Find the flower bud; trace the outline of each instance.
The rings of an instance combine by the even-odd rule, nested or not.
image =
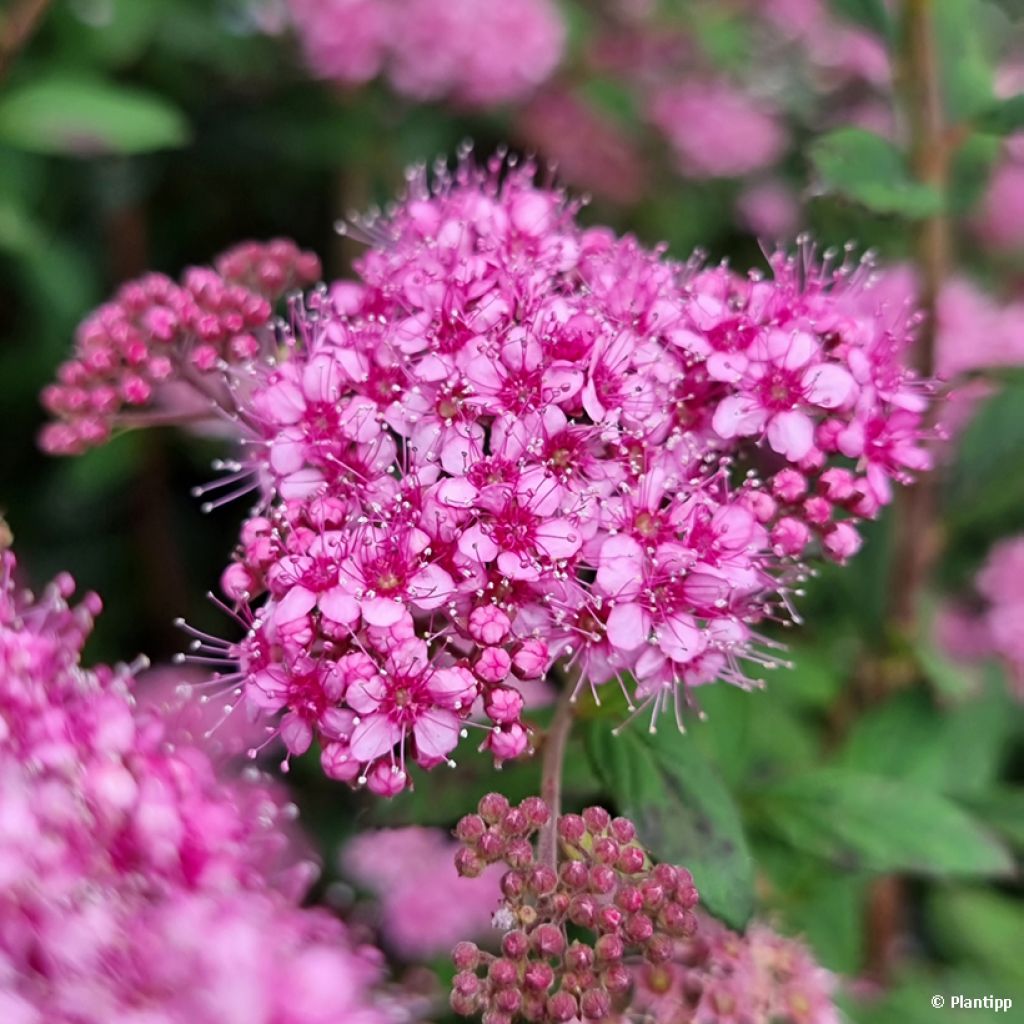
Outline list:
[[[610,817],[607,811],[600,807],[594,806],[586,808],[583,812],[582,815],[587,831],[593,836],[597,836],[603,834],[607,829],[610,823]]]
[[[535,951],[543,957],[560,957],[565,949],[565,938],[562,930],[553,924],[546,923],[538,926],[531,936],[531,943]]]
[[[520,930],[516,930],[505,933],[502,940],[502,953],[510,960],[516,961],[524,959],[529,949],[530,941],[526,933]]]
[[[586,826],[582,817],[574,814],[568,814],[563,816],[559,819],[558,826],[558,832],[560,837],[567,842],[577,845],[586,833]]]
[[[611,1000],[607,992],[597,989],[592,989],[583,993],[580,999],[580,1013],[584,1019],[601,1021],[611,1013]]]
[[[480,962],[480,951],[476,944],[467,941],[463,941],[456,944],[452,952],[453,963],[460,972],[471,972],[476,970]]]
[[[578,1015],[578,1005],[575,997],[564,991],[559,992],[547,1000],[547,1011],[549,1019],[557,1024],[566,1024]]]
[[[509,810],[509,804],[507,798],[500,794],[492,792],[484,796],[478,804],[478,812],[485,822],[490,825],[496,825]]]

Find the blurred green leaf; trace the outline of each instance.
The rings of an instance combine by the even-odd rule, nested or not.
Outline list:
[[[990,1024],[1001,1017],[994,1014],[992,1008],[952,1008],[949,1001],[953,995],[980,997],[993,995],[991,979],[962,969],[952,971],[917,971],[904,977],[878,998],[871,998],[862,1003],[855,1003],[851,1000],[842,1000],[849,1011],[845,1018],[858,1024],[935,1024],[936,1020],[946,1016],[960,1024]],[[945,1000],[946,1009],[936,1009],[932,1000],[937,994]],[[1004,996],[1009,993],[997,993]]]
[[[893,32],[893,22],[884,0],[831,0],[831,5],[836,14],[877,34],[887,41],[891,39]]]
[[[810,158],[825,188],[857,202],[878,213],[899,215],[909,218],[917,218],[933,214],[942,208],[942,198],[937,191],[914,180],[903,156],[893,144],[880,136],[859,128],[842,128],[818,138],[810,147]]]
[[[936,940],[948,957],[964,962],[1002,984],[1010,982],[1017,988],[1024,988],[1024,960],[1021,956],[1021,941],[1024,936],[1024,905],[991,889],[958,887],[934,891],[928,903],[928,918]]]
[[[992,536],[1019,523],[1020,510],[1024,503],[1024,474],[1007,472],[1007,467],[1018,466],[1024,462],[1024,386],[1011,383],[980,406],[961,435],[957,457],[948,481],[947,520],[954,535],[960,531],[984,529]],[[962,495],[970,495],[970,501],[962,501]]]
[[[1002,152],[1001,141],[995,137],[975,134],[956,150],[951,161],[949,192],[949,209],[952,214],[961,215],[968,213],[986,192],[992,172]]]
[[[868,774],[831,767],[759,790],[756,806],[757,819],[764,827],[799,849],[812,853],[845,870],[902,871],[929,874],[1004,876],[1011,872],[1013,863],[1004,847],[949,800],[924,788]]]
[[[993,60],[987,31],[990,24],[988,16],[989,5],[982,0],[942,0],[928,5],[933,17],[940,80],[947,120],[953,123],[970,118],[993,104]]]
[[[973,124],[979,131],[1000,135],[1009,135],[1024,127],[1024,94],[1018,94],[985,108],[973,118]]]
[[[183,114],[170,102],[152,94],[93,78],[55,75],[33,80],[0,96],[0,140],[32,152],[81,156],[104,154],[128,155],[185,145],[189,137],[188,126]]]
[[[594,769],[612,795],[619,810],[635,822],[642,842],[657,859],[687,866],[692,872],[704,906],[713,914],[734,927],[741,928],[753,912],[753,864],[737,807],[721,779],[690,738],[670,730],[654,734],[633,727],[615,736],[602,721],[588,723],[585,734],[586,749]]]
[[[966,804],[977,817],[1003,836],[1019,850],[1024,850],[1024,789],[1007,787],[992,787],[984,792],[967,796]]]
[[[938,707],[924,692],[918,691],[897,694],[881,705],[867,711],[855,724],[838,756],[838,763],[849,769],[894,778],[951,795],[977,793],[992,783],[1001,764],[1006,738],[1013,726],[1012,707],[1001,687],[993,687],[987,692],[952,706]]]

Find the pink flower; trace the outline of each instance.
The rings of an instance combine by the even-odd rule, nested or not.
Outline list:
[[[438,829],[409,827],[365,832],[352,839],[343,850],[341,860],[342,869],[379,896],[382,933],[387,943],[401,956],[408,959],[426,959],[446,953],[461,939],[485,937],[491,928],[491,918],[500,901],[499,872],[495,867],[472,879],[460,879],[454,865],[454,855],[458,845]]]
[[[785,133],[777,117],[767,106],[726,82],[693,80],[664,88],[652,100],[649,113],[651,121],[666,137],[673,149],[681,172],[690,177],[739,177],[770,166],[780,158],[786,146]]]
[[[418,639],[404,642],[386,657],[385,672],[354,684],[347,693],[347,702],[360,716],[350,737],[350,753],[357,761],[368,763],[391,751],[397,744],[401,749],[400,764],[404,773],[405,744],[410,737],[415,741],[417,757],[429,763],[445,759],[458,743],[460,728],[460,710],[470,707],[476,696],[477,684],[472,674],[460,667],[436,669],[429,663],[427,645]]]

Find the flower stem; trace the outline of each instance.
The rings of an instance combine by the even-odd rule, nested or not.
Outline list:
[[[952,148],[943,110],[934,20],[937,0],[904,0],[902,27],[903,48],[901,70],[903,99],[910,136],[910,160],[916,179],[945,197],[948,188]],[[934,485],[925,479],[903,494],[896,523],[897,530],[891,577],[892,622],[901,636],[914,637],[916,630],[919,598],[938,550]],[[914,367],[925,380],[934,377],[939,301],[944,280],[948,274],[952,251],[950,223],[944,208],[923,219],[917,227],[916,260],[920,278],[920,299],[925,318],[914,354]]]
[[[561,794],[564,759],[567,742],[571,731],[574,707],[572,686],[563,679],[553,718],[545,738],[542,759],[541,796],[550,810],[550,818],[540,833],[538,843],[538,861],[557,871],[558,851],[557,824],[561,809]]]

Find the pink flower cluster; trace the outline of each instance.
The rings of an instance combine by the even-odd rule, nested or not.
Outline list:
[[[221,255],[215,268],[190,268],[179,285],[162,274],[151,274],[123,286],[113,301],[97,309],[77,330],[75,356],[60,367],[57,382],[43,391],[43,404],[59,420],[43,429],[41,446],[50,453],[75,454],[108,440],[114,428],[146,422],[137,411],[155,408],[178,420],[187,415],[210,418],[211,404],[218,400],[219,378],[226,364],[249,362],[261,353],[256,333],[267,326],[274,300],[291,288],[312,283],[320,276],[319,259],[282,239],[265,244],[245,243]],[[204,401],[181,408],[180,390],[173,385],[187,380]]]
[[[560,60],[565,42],[565,26],[553,0],[445,0],[444,4],[428,0],[289,0],[292,19],[311,69],[317,76],[349,86],[363,84],[383,73],[397,92],[420,102],[448,98],[465,106],[482,107],[519,100],[548,78]]]
[[[358,263],[360,279],[313,292],[274,336],[279,356],[230,371],[231,416],[247,430],[248,461],[227,478],[233,486],[248,473],[269,492],[248,522],[222,584],[250,628],[239,646],[214,644],[206,653],[235,661],[250,704],[277,716],[286,747],[300,755],[317,739],[326,774],[391,795],[409,784],[408,760],[429,768],[448,761],[468,727],[482,728],[483,744],[500,762],[530,749],[520,686],[564,658],[583,687],[634,679],[630,702],[677,711],[692,687],[719,679],[751,687],[742,664],[775,665],[755,627],[765,617],[784,617],[799,568],[792,560],[818,547],[840,562],[859,547],[856,519],[873,516],[891,498],[891,485],[929,462],[919,444],[925,394],[901,364],[915,321],[874,308],[869,268],[818,262],[810,248],[772,260],[773,277],[676,263],[604,228],[581,228],[563,194],[534,184],[532,168],[508,168],[497,161],[486,171],[465,163],[431,189],[421,176],[391,218],[359,226],[374,244]],[[732,466],[740,453],[762,469],[733,480]]]
[[[420,827],[406,827],[360,833],[346,845],[341,858],[342,869],[357,882],[371,890],[379,899],[382,937],[397,954],[406,959],[424,960],[447,953],[458,940],[486,936],[501,898],[498,868],[490,868],[474,878],[460,878],[454,866],[455,843],[440,830]]]
[[[0,559],[0,1014],[5,1024],[104,1024],[113,1020],[168,1024],[319,1024],[342,1019],[360,1024],[382,1024],[390,1018],[375,1006],[369,987],[379,971],[371,953],[353,948],[342,924],[323,912],[298,908],[310,880],[310,865],[297,859],[288,835],[289,808],[265,782],[221,779],[204,751],[178,742],[159,717],[136,712],[131,697],[131,667],[85,669],[78,660],[100,602],[90,593],[74,608],[67,604],[74,588],[69,576],[58,577],[37,600],[15,591],[13,556],[5,552]]]
[[[677,943],[672,958],[664,963],[644,965],[635,971],[629,1014],[624,1019],[633,1020],[639,1015],[652,1024],[737,1024],[838,1024],[842,1019],[832,1000],[836,985],[834,976],[815,962],[808,949],[801,942],[778,934],[762,923],[754,922],[744,935],[736,934],[706,915],[700,915],[697,935]]]

